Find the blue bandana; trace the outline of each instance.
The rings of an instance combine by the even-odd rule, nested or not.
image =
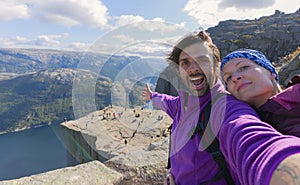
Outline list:
[[[225,64],[230,60],[234,58],[245,58],[255,62],[256,63],[261,66],[268,70],[272,73],[275,74],[275,78],[278,83],[278,74],[274,67],[271,63],[266,57],[265,55],[260,52],[256,50],[250,49],[240,49],[230,53],[226,56],[223,59],[221,63],[220,69],[222,75],[222,70]]]

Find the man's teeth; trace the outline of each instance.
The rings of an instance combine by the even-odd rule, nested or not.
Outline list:
[[[192,77],[189,79],[193,81],[197,80],[201,80],[201,78],[199,77]]]

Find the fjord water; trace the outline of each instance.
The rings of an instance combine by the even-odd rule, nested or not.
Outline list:
[[[60,125],[48,125],[50,126],[45,126],[12,133],[2,134],[0,136],[0,180],[8,180],[45,172],[48,171],[78,164],[76,160],[68,151],[64,145],[61,139],[64,133]]]

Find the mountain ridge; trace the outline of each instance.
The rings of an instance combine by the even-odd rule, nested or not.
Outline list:
[[[239,48],[250,48],[254,49],[259,50],[265,54],[267,58],[277,65],[281,65],[280,59],[297,49],[299,45],[300,41],[300,7],[296,12],[287,14],[278,10],[275,11],[274,14],[267,16],[263,16],[257,19],[235,20],[228,20],[219,22],[217,26],[209,28],[206,30],[211,36],[214,42],[217,46],[221,52],[221,56],[223,57],[230,52]]]

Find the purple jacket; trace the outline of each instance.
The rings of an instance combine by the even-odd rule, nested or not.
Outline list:
[[[213,104],[210,121],[211,127],[216,134],[219,140],[221,150],[224,155],[233,178],[237,184],[248,185],[265,185],[269,183],[273,171],[283,158],[295,153],[300,153],[300,139],[292,136],[284,136],[272,128],[270,125],[260,121],[257,114],[248,104],[240,102],[232,96],[228,95],[220,98]],[[191,133],[197,124],[199,112],[207,105],[211,98],[221,92],[225,92],[224,86],[219,80],[212,90],[202,97],[194,96],[189,96],[187,92],[180,91],[178,97],[174,97],[153,92],[151,98],[153,104],[167,113],[173,120],[171,139],[171,172],[175,179],[176,185],[191,185],[200,183],[213,178],[219,171],[218,165],[214,161],[208,152],[206,152],[204,147],[200,145],[200,138],[198,134],[192,139],[190,139]],[[221,185],[226,185],[225,179],[210,184]]]
[[[257,111],[261,117],[262,120],[270,124],[280,132],[284,134],[293,135],[300,137],[300,84],[296,84],[286,89],[285,90],[269,99],[265,104],[260,107]]]

